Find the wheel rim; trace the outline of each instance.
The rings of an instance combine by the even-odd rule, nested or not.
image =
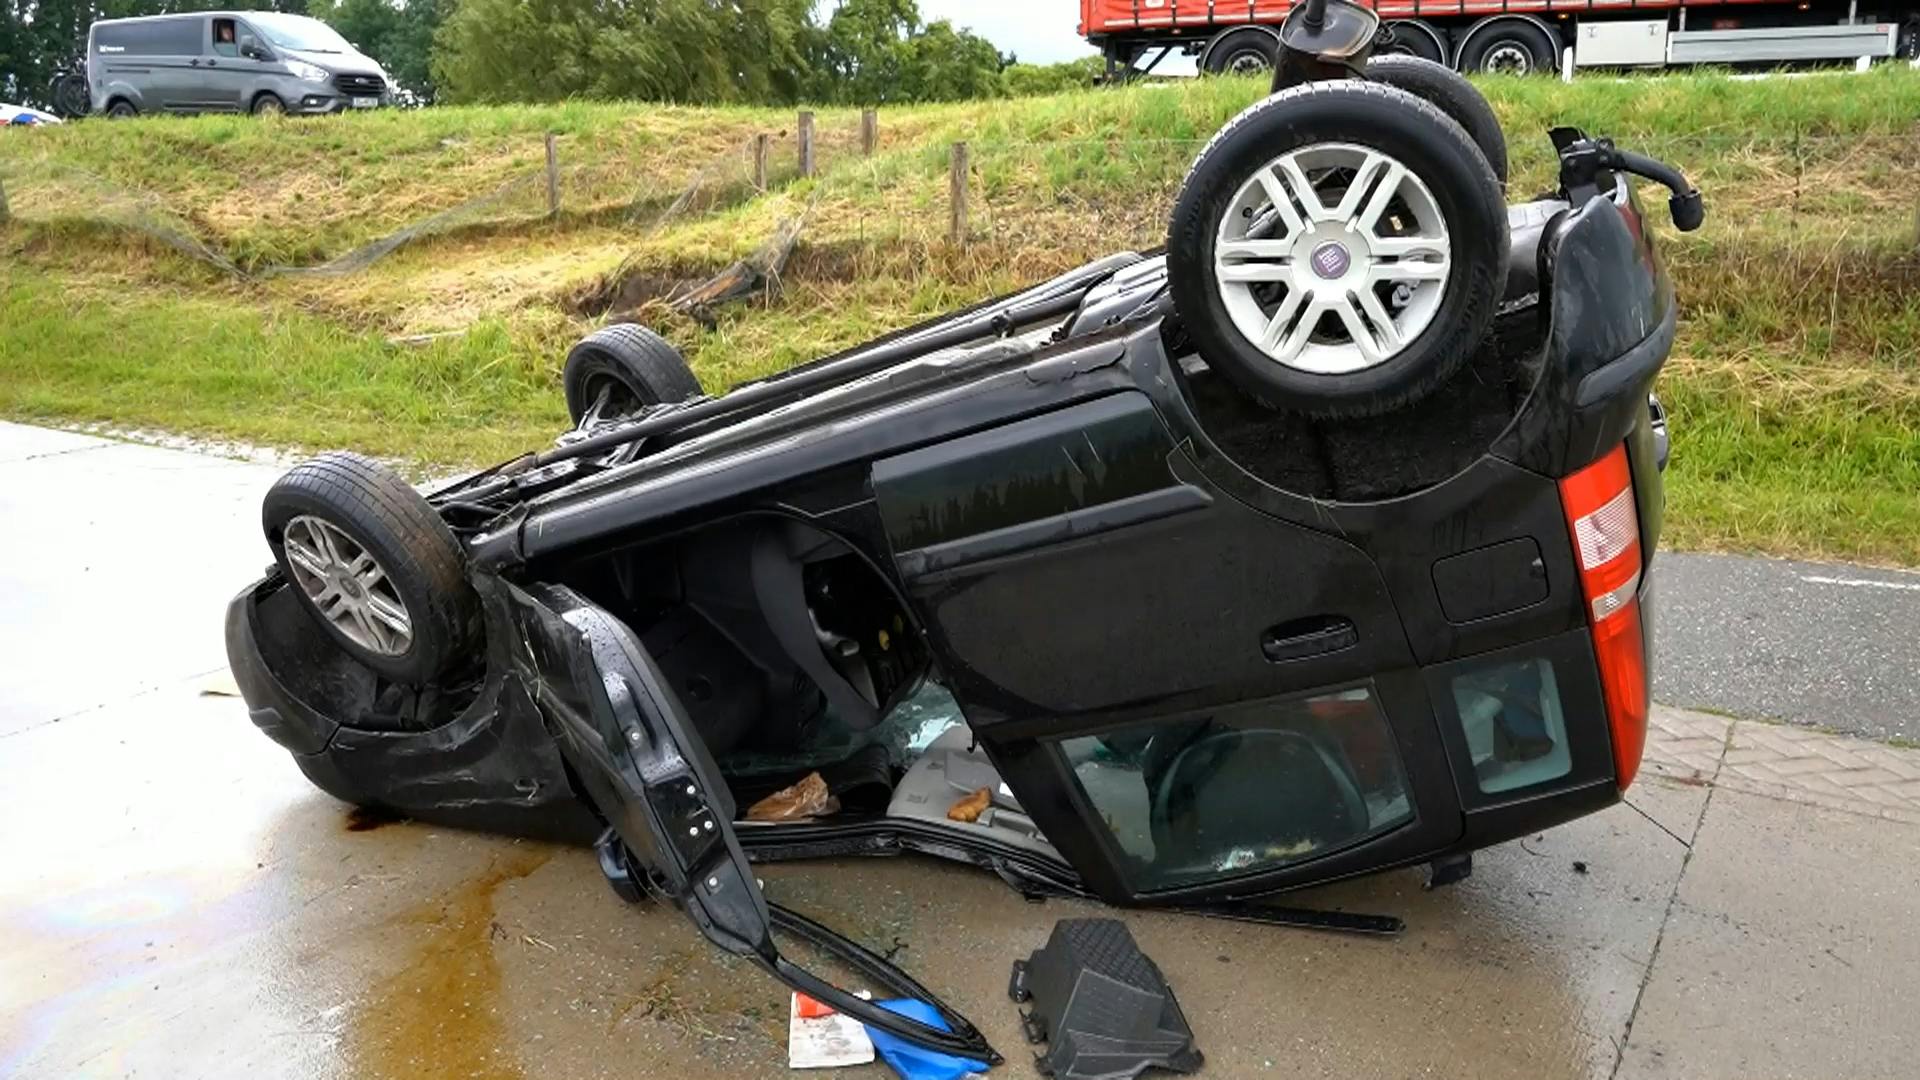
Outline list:
[[[583,428],[591,427],[607,420],[630,416],[642,410],[644,404],[631,386],[614,374],[599,374],[585,381],[583,391],[588,404],[577,426]]]
[[[312,604],[337,630],[356,645],[382,657],[406,654],[412,643],[410,614],[383,568],[367,549],[345,532],[320,517],[303,515],[290,519],[283,532],[283,544],[294,579]]]
[[[1313,374],[1338,375],[1369,369],[1393,359],[1418,337],[1435,318],[1450,271],[1451,253],[1446,222],[1430,190],[1409,168],[1388,154],[1352,143],[1315,144],[1280,156],[1255,172],[1231,199],[1215,236],[1214,285],[1236,329],[1265,356],[1284,366]]]
[[[1480,66],[1481,73],[1524,75],[1531,74],[1534,69],[1534,59],[1531,51],[1518,42],[1504,41],[1495,44],[1483,57]]]
[[[268,97],[261,100],[256,107],[256,113],[263,115],[269,115],[278,114],[284,111],[282,104],[275,98]]]
[[[1270,64],[1266,56],[1257,49],[1245,49],[1229,56],[1225,69],[1226,73],[1233,75],[1248,75],[1263,72],[1270,68]]]

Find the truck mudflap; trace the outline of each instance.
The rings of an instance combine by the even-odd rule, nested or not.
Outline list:
[[[897,968],[816,922],[767,903],[733,828],[735,806],[718,769],[643,644],[620,621],[568,588],[536,585],[527,591],[499,582],[524,645],[513,664],[533,692],[565,759],[591,801],[618,837],[633,884],[674,902],[712,944],[731,954],[750,959],[783,983],[861,1022],[937,1051],[998,1064],[1002,1059],[974,1026]],[[785,959],[772,938],[775,928],[824,948],[871,982],[933,1005],[950,1030],[917,1022],[857,997]]]

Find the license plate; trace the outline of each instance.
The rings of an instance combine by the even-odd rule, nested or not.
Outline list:
[[[368,109],[377,107],[379,103],[379,98],[375,97],[355,97],[351,99],[351,106],[357,109]]]

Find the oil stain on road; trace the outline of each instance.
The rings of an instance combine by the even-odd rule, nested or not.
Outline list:
[[[362,1080],[431,1080],[442,1077],[478,1080],[526,1080],[516,1053],[507,1043],[500,1001],[501,971],[493,949],[494,939],[503,933],[495,919],[495,896],[503,885],[529,876],[550,860],[551,850],[537,849],[505,853],[484,873],[396,918],[412,930],[411,952],[401,969],[376,985],[360,1003],[345,1033],[345,1048],[352,1075]]]

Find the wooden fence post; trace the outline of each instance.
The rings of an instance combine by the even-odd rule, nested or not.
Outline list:
[[[546,170],[548,217],[557,217],[560,209],[559,175],[555,135],[549,131],[545,136]]]
[[[753,176],[756,189],[763,192],[768,188],[768,162],[769,136],[763,132],[755,136],[754,149]]]
[[[967,142],[957,142],[952,145],[950,173],[950,213],[949,234],[951,242],[964,243],[968,233],[968,208],[969,150]]]
[[[10,219],[10,210],[4,186],[4,180],[0,180],[0,224],[6,224]]]
[[[870,157],[876,152],[878,135],[876,110],[869,109],[862,111],[861,122],[861,140],[863,156]]]
[[[814,114],[809,111],[801,111],[798,116],[798,147],[799,167],[801,178],[813,177],[815,168],[814,149]]]

